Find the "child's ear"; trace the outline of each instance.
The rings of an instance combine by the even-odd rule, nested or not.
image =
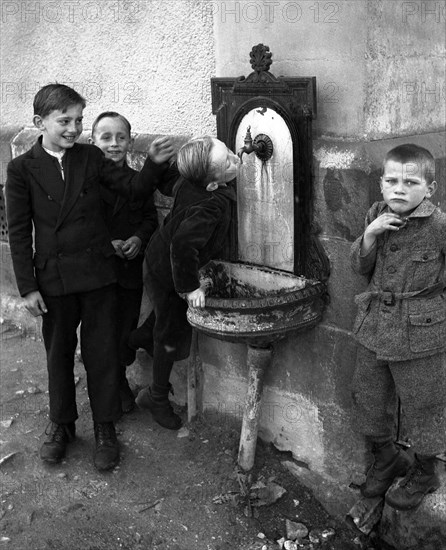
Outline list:
[[[134,141],[135,141],[134,137],[130,137],[128,150],[129,152],[133,150],[134,145]]]
[[[437,183],[436,181],[432,181],[427,187],[428,187],[428,190],[426,194],[426,197],[429,198],[433,196],[437,189]]]
[[[217,190],[219,186],[217,182],[209,182],[206,187],[206,191],[207,191],[211,192]]]
[[[94,144],[94,139],[91,137],[88,138],[88,143],[90,144]]]
[[[44,123],[42,117],[39,115],[34,115],[33,118],[33,122],[34,126],[40,130],[44,130]]]
[[[380,177],[380,192],[383,193],[383,179],[384,178]]]

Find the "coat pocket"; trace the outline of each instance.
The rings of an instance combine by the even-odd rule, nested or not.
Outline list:
[[[436,350],[445,346],[446,340],[446,310],[443,308],[438,310],[417,314],[413,314],[409,315],[409,342],[410,350],[415,353],[419,353]]]

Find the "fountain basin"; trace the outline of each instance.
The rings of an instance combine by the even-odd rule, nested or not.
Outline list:
[[[242,263],[219,261],[210,261],[201,271],[201,277],[209,287],[206,298],[206,306],[202,308],[189,307],[187,315],[189,323],[195,328],[209,336],[229,342],[242,342],[253,346],[264,347],[283,337],[289,332],[311,328],[320,321],[325,303],[326,286],[321,282],[263,266]]]

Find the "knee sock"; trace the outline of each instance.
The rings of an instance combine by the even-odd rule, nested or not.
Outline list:
[[[155,342],[154,346],[153,369],[153,385],[159,387],[169,387],[169,381],[174,362],[169,353],[165,349],[164,345],[159,343]]]

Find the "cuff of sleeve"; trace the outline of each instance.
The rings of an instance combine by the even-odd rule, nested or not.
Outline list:
[[[38,292],[40,288],[36,287],[30,288],[25,288],[25,287],[20,289],[19,293],[22,298],[24,298],[29,294],[32,292]]]
[[[359,244],[359,257],[362,259],[366,259],[375,254],[377,246],[376,241],[373,244],[369,251],[365,254],[364,254],[361,252],[363,240],[363,237],[362,237]]]
[[[175,290],[179,295],[186,294],[187,294],[196,290],[200,287],[199,281],[197,279],[197,281],[191,284],[186,285],[188,286],[177,287],[177,285],[175,285]]]

